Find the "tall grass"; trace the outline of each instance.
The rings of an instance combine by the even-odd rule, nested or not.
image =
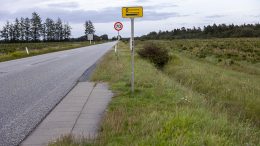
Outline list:
[[[260,129],[249,121],[243,121],[238,117],[235,116],[231,118],[229,112],[220,106],[208,104],[208,95],[200,94],[191,88],[179,84],[179,81],[158,69],[150,63],[136,56],[135,68],[136,72],[136,87],[134,96],[131,96],[130,89],[130,53],[127,46],[121,42],[119,52],[119,61],[113,52],[108,53],[103,60],[98,66],[91,80],[98,82],[101,81],[109,82],[112,89],[116,94],[109,106],[106,114],[103,120],[99,137],[94,141],[80,143],[79,145],[89,144],[90,145],[199,145],[222,145],[230,146],[245,145],[259,145]],[[59,145],[59,140],[56,144]]]
[[[227,109],[234,116],[241,117],[239,118],[253,120],[258,125],[260,125],[259,121],[260,121],[260,75],[252,75],[231,70],[227,69],[204,62],[188,58],[183,55],[175,55],[174,59],[166,67],[164,71],[171,77],[183,85],[188,87],[192,90],[197,92],[203,94],[208,102]]]

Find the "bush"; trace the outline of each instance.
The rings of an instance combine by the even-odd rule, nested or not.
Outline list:
[[[153,63],[159,68],[161,68],[166,64],[167,64],[170,58],[169,51],[166,49],[161,47],[157,44],[153,43],[149,43],[145,44],[143,48],[137,51],[138,54],[143,58],[147,59]]]

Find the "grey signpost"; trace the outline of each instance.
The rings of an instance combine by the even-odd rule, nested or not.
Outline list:
[[[134,52],[135,54],[134,47],[134,18],[131,18],[131,64],[132,68],[131,77],[131,92],[134,93]]]
[[[117,44],[115,46],[115,52],[117,56],[117,62],[118,60],[118,51],[117,50],[119,46],[119,44],[118,44],[120,40],[120,36],[119,33],[123,28],[123,24],[121,22],[117,22],[114,24],[114,28],[118,33],[117,40],[118,38]]]
[[[131,20],[131,37],[130,42],[131,58],[131,70],[132,68],[131,75],[131,92],[133,95],[134,91],[134,84],[135,76],[134,78],[135,73],[134,68],[134,56],[135,52],[134,47],[134,18],[143,17],[143,7],[139,7],[141,6],[137,7],[123,7],[122,10],[122,17],[125,18],[130,18]]]

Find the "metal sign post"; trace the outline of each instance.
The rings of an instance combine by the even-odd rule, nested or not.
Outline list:
[[[114,29],[118,32],[118,36],[117,37],[118,41],[116,45],[115,46],[115,52],[117,56],[117,62],[118,60],[118,51],[117,50],[119,47],[118,42],[119,44],[120,38],[119,33],[123,28],[123,24],[120,22],[116,22],[114,25]]]
[[[132,68],[131,77],[131,92],[134,93],[134,18],[131,18],[131,64]]]
[[[131,91],[133,95],[134,92],[134,78],[135,80],[134,75],[134,53],[135,55],[134,46],[134,18],[143,17],[143,7],[123,7],[122,10],[122,17],[125,18],[130,18],[131,20],[131,35],[130,42],[131,58],[131,70],[132,68],[131,75]]]

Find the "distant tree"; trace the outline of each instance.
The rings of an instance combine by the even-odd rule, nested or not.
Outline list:
[[[99,37],[103,40],[108,40],[108,35],[106,34],[102,35]]]
[[[15,22],[13,26],[14,35],[13,38],[14,41],[18,41],[20,38],[20,27],[21,29],[20,24],[18,17],[17,19],[16,17]]]
[[[51,18],[47,18],[45,22],[42,23],[42,21],[39,15],[35,12],[32,13],[32,18],[25,18],[21,17],[20,19],[16,18],[14,22],[15,23],[10,23],[7,21],[6,25],[1,28],[3,29],[0,29],[0,36],[4,41],[8,41],[12,42],[17,41],[28,41],[26,42],[33,41],[42,41],[40,40],[47,41],[56,41],[69,40],[69,39],[71,35],[71,26],[67,23],[68,24],[63,24],[61,19],[59,17],[55,23]],[[94,30],[94,25],[90,22],[89,28],[93,28],[91,29]]]
[[[60,18],[58,18],[56,23],[55,24],[55,40],[59,41],[63,40],[63,26],[62,22]]]
[[[43,23],[42,25],[42,29],[41,33],[43,38],[43,41],[46,41],[47,37],[46,30],[46,23]]]
[[[42,21],[39,15],[40,14],[38,14],[35,12],[32,13],[31,24],[31,36],[34,42],[35,41],[39,41],[41,36],[42,26]]]
[[[260,37],[260,31],[259,24],[247,24],[239,25],[230,24],[232,25],[220,24],[218,25],[216,24],[205,26],[202,30],[200,27],[196,28],[196,27],[191,28],[187,28],[183,27],[180,29],[175,29],[171,31],[166,31],[152,32],[148,34],[138,38],[139,39],[143,40],[150,39],[178,39],[197,38],[219,38],[238,37]]]
[[[113,38],[112,36],[112,39],[113,41],[118,39],[117,38],[115,35]]]
[[[11,24],[7,26],[9,26],[8,29],[9,35],[9,39],[12,43],[14,40],[15,33],[14,29],[14,26],[15,25]]]
[[[68,40],[70,38],[71,34],[71,28],[69,24],[67,23],[68,24],[64,24],[63,29],[64,40]]]
[[[1,31],[1,36],[5,41],[9,41],[9,23],[8,20],[5,26],[3,26],[3,29]]]
[[[53,20],[49,18],[47,18],[45,22],[46,32],[46,37],[48,41],[51,41],[55,39],[55,24]]]
[[[87,36],[89,34],[94,34],[95,32],[95,28],[92,22],[89,20],[90,21],[86,21],[85,24],[85,35]]]
[[[20,34],[20,40],[23,41],[25,40],[25,29],[26,31],[25,24],[25,20],[22,16],[20,19],[20,30],[19,28]]]
[[[31,22],[29,18],[25,18],[24,25],[25,41],[26,39],[27,42],[30,41],[31,37]]]

